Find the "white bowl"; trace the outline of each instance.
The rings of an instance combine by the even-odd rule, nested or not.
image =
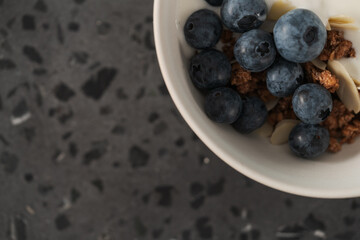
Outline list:
[[[303,196],[323,198],[344,198],[360,196],[360,139],[353,145],[344,146],[343,151],[337,154],[326,154],[315,161],[304,160],[293,156],[287,146],[272,146],[267,139],[254,135],[246,136],[238,134],[229,126],[212,123],[203,112],[203,97],[191,83],[187,72],[188,58],[184,56],[176,26],[176,10],[177,0],[154,0],[154,33],[158,59],[165,82],[172,98],[183,117],[197,135],[214,153],[233,168],[252,179],[270,187],[286,192]]]

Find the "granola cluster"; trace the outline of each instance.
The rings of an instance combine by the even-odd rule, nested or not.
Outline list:
[[[302,65],[308,82],[311,82],[319,84],[326,88],[329,92],[334,93],[338,90],[339,86],[339,81],[336,76],[331,73],[330,71],[326,70],[322,70],[316,67],[313,63],[309,62],[306,63]]]
[[[281,121],[285,119],[298,119],[295,114],[293,110],[292,103],[292,96],[289,97],[281,98],[278,103],[273,109],[269,111],[268,118],[268,122],[273,126],[274,126]]]
[[[335,153],[340,151],[343,144],[348,143],[350,144],[354,142],[356,137],[360,135],[360,121],[359,116],[348,110],[346,108],[342,102],[336,99],[335,99],[333,103],[333,110],[329,117],[321,124],[328,129],[331,137],[330,145],[328,151]]]
[[[319,84],[323,86],[333,94],[334,106],[331,115],[321,124],[329,130],[330,134],[330,144],[328,151],[334,153],[339,152],[345,143],[353,143],[356,137],[360,135],[360,114],[357,115],[347,109],[341,101],[337,99],[336,92],[339,87],[339,81],[336,76],[327,70],[320,69],[312,63],[308,62],[303,65],[304,70],[307,81]],[[259,96],[265,103],[277,99],[267,90],[266,83],[266,72],[256,73],[252,73],[244,69],[237,63],[232,63],[232,70],[231,85],[235,87],[240,94],[244,96]],[[318,59],[325,62],[332,60],[351,57],[355,57],[356,53],[351,42],[345,39],[343,32],[333,30],[328,32],[328,36],[326,45],[323,51]],[[275,107],[269,111],[268,122],[273,126],[285,119],[297,119],[292,107],[292,97],[281,98]],[[234,60],[233,50],[236,40],[231,31],[224,31],[222,38],[222,50],[227,55],[230,60]]]
[[[344,32],[340,31],[332,30],[333,31],[328,31],[327,37],[327,41],[324,49],[319,58],[322,61],[334,60],[344,58],[355,57],[356,53],[355,50],[352,45],[352,42],[345,39],[344,36]]]
[[[223,53],[227,56],[230,61],[234,60],[235,59],[234,54],[234,46],[236,42],[236,38],[233,36],[233,32],[229,30],[224,30],[222,34],[221,41],[222,45],[222,49]]]
[[[244,69],[237,63],[232,63],[232,70],[231,85],[234,86],[241,95],[250,96],[257,96],[265,102],[268,102],[276,99],[268,90],[266,86],[266,72],[252,73]]]

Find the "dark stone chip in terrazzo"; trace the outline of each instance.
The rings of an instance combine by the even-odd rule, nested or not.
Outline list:
[[[70,132],[66,132],[62,135],[62,139],[64,140],[67,140],[68,139],[72,136],[73,132],[69,131]]]
[[[218,181],[214,183],[208,183],[207,188],[207,194],[210,196],[214,196],[219,195],[223,192],[225,181],[224,177],[218,180],[220,181]]]
[[[151,123],[155,122],[160,117],[158,113],[154,112],[150,113],[150,114],[148,118],[148,121]]]
[[[174,191],[174,187],[169,185],[162,185],[164,186],[159,186],[155,188],[155,192],[159,195],[158,205],[164,207],[170,207],[172,204],[172,192]]]
[[[193,182],[190,186],[190,193],[192,196],[196,196],[204,191],[204,187],[201,183],[197,182]]]
[[[74,22],[70,22],[68,25],[68,30],[74,32],[75,32],[79,31],[80,27],[80,25],[78,23]]]
[[[345,216],[343,220],[345,225],[347,226],[351,226],[354,225],[355,221],[356,223],[356,218],[351,216]]]
[[[145,21],[145,23],[149,23],[147,24],[153,23],[153,17],[151,16],[146,16]]]
[[[284,202],[285,203],[285,207],[286,205],[289,209],[290,208],[293,206],[293,203],[291,199],[287,198],[286,198]]]
[[[42,195],[46,195],[53,190],[54,190],[54,186],[46,184],[47,185],[43,184],[39,184],[38,188],[38,192]]]
[[[98,147],[95,147],[86,152],[83,157],[83,164],[88,165],[89,165],[94,161],[99,160],[107,151],[107,147],[103,147],[102,146]]]
[[[231,206],[230,211],[234,217],[236,217],[240,216],[240,210],[235,206]]]
[[[158,155],[159,157],[163,157],[168,154],[169,151],[165,148],[160,148],[158,151]]]
[[[25,100],[26,99],[21,99],[18,103],[14,108],[12,111],[12,116],[14,119],[23,117],[25,115],[29,112],[29,109],[27,104]]]
[[[209,224],[210,220],[208,217],[201,217],[196,220],[195,227],[197,231],[199,236],[202,238],[207,239],[211,239],[213,234],[213,229],[211,225]]]
[[[16,240],[26,240],[27,238],[26,221],[20,217],[19,216],[15,218],[14,224],[15,228]]]
[[[154,135],[159,135],[167,131],[168,130],[168,126],[166,122],[162,121],[158,123],[154,126],[154,127],[153,131]]]
[[[280,228],[278,232],[276,233],[277,239],[282,240],[297,240],[301,238],[304,234],[305,228],[297,224],[293,225],[285,226],[281,228]]]
[[[95,100],[99,100],[111,84],[117,74],[117,70],[114,68],[101,68],[103,69],[99,70],[96,76],[93,76],[88,79],[82,87],[83,92],[86,96]]]
[[[202,195],[198,197],[191,201],[190,204],[191,208],[195,210],[198,209],[204,204],[205,200],[205,196]]]
[[[172,221],[172,217],[170,216],[166,218],[165,218],[163,222],[166,224],[170,224]]]
[[[114,161],[112,165],[113,167],[114,168],[119,168],[121,166],[120,162],[116,161],[115,162]]]
[[[33,74],[37,76],[42,76],[47,74],[47,70],[43,68],[36,68],[33,70]]]
[[[144,42],[145,46],[148,50],[154,51],[155,49],[154,38],[152,34],[152,32],[148,31],[147,30],[144,38]]]
[[[75,63],[82,65],[84,65],[88,63],[89,55],[87,52],[81,51],[77,51],[72,53],[69,60],[71,66],[72,65]]]
[[[73,1],[77,4],[82,4],[87,0],[75,0]]]
[[[9,19],[6,24],[7,28],[11,29],[14,24],[16,20],[16,17],[12,17],[14,18]]]
[[[114,126],[111,132],[112,134],[117,135],[124,135],[125,131],[125,127],[119,124],[118,124]]]
[[[69,120],[73,118],[74,114],[72,110],[70,109],[68,109],[67,112],[66,112],[62,114],[58,117],[58,121],[62,124],[66,124]]]
[[[165,96],[169,96],[169,93],[167,88],[165,84],[164,83],[162,84],[158,87],[159,91],[161,94],[161,95]]]
[[[23,53],[30,61],[40,64],[44,63],[43,62],[43,60],[39,52],[32,46],[29,46],[27,45],[23,47]]]
[[[155,239],[160,238],[163,233],[163,229],[154,229],[152,232],[152,237]]]
[[[144,204],[148,204],[150,200],[151,194],[149,193],[147,194],[146,194],[142,196],[142,200]]]
[[[140,33],[142,29],[143,26],[142,23],[137,23],[137,25],[136,23],[134,27],[135,31],[136,31]]]
[[[42,26],[45,31],[49,30],[50,26],[48,23],[43,23]]]
[[[102,115],[106,116],[113,113],[113,110],[111,106],[108,105],[100,107],[100,115]]]
[[[54,93],[57,99],[63,102],[66,102],[70,100],[71,98],[75,96],[75,92],[69,87],[64,83],[60,83],[55,87],[54,92]]]
[[[138,100],[142,99],[145,95],[146,90],[145,87],[140,87],[142,88],[139,88],[137,93],[136,96],[137,101]]]
[[[102,180],[100,179],[95,179],[91,181],[91,184],[96,187],[99,192],[102,193],[103,193],[104,189],[104,185]]]
[[[15,87],[10,90],[8,92],[6,96],[8,98],[9,98],[13,97],[16,93],[18,89],[18,87]]]
[[[10,146],[10,142],[1,134],[0,135],[0,142],[5,146]]]
[[[70,142],[69,145],[68,150],[70,154],[72,157],[76,157],[77,155],[78,150],[77,147],[76,143],[72,142]]]
[[[11,70],[16,68],[16,64],[10,59],[0,59],[0,71],[7,70]]]
[[[118,88],[116,91],[116,95],[119,100],[124,100],[128,99],[128,97],[123,88]]]
[[[175,141],[175,145],[178,147],[183,147],[185,143],[185,140],[184,139],[180,137],[181,138],[179,138]]]
[[[18,166],[19,160],[17,156],[16,155],[6,151],[3,151],[0,156],[0,164],[3,165],[3,169],[5,173],[11,174],[15,172]]]
[[[81,193],[75,188],[72,188],[70,194],[70,198],[72,203],[74,203],[81,197]]]
[[[57,24],[57,37],[58,41],[60,44],[64,44],[65,41],[64,36],[63,30],[61,25],[59,24]]]
[[[91,70],[93,70],[101,66],[101,63],[99,62],[94,62],[94,63],[90,65],[88,69]]]
[[[146,166],[149,160],[150,156],[146,151],[139,147],[135,145],[136,146],[132,146],[129,151],[129,161],[131,165],[131,167],[135,169]]]
[[[184,230],[181,235],[182,236],[182,240],[190,240],[191,238],[191,231],[189,230]]]
[[[139,237],[143,237],[146,236],[148,231],[147,228],[139,217],[136,217],[134,220],[134,228],[136,233]]]
[[[32,174],[30,173],[26,173],[24,176],[25,181],[29,183],[31,183],[32,182],[34,178]]]
[[[22,129],[21,133],[29,143],[32,142],[32,141],[36,135],[36,129],[33,127],[26,127]]]
[[[34,6],[34,9],[40,12],[44,12],[43,13],[47,12],[48,7],[47,7],[46,3],[42,0],[37,0],[37,1]]]
[[[22,18],[22,25],[24,30],[29,30],[31,31],[36,30],[36,24],[35,17],[31,15],[24,15]]]
[[[345,232],[339,233],[335,235],[335,239],[340,240],[350,240],[354,239],[354,238],[356,234],[356,233],[352,231],[349,231]]]
[[[357,204],[359,203],[355,200],[352,200],[351,203],[351,209],[354,210],[358,209],[360,205],[360,204]]]
[[[111,30],[111,24],[107,22],[99,21],[96,23],[97,27],[97,31],[99,35],[107,35]]]
[[[62,214],[58,215],[55,219],[55,224],[56,228],[60,231],[62,231],[70,227],[71,225],[71,224],[68,218],[65,214]]]
[[[304,221],[304,226],[311,230],[325,230],[326,228],[324,223],[318,219],[312,214],[309,214]]]

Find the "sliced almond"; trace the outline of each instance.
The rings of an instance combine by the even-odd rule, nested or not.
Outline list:
[[[311,61],[316,67],[322,70],[326,70],[327,66],[328,65],[324,62],[318,59],[313,59],[315,60]]]
[[[343,15],[336,15],[338,16],[333,16],[329,18],[329,23],[332,24],[330,23],[345,24],[350,24],[355,23],[355,19],[349,16]]]
[[[268,111],[272,110],[278,103],[280,99],[279,98],[275,98],[277,99],[270,101],[266,103],[265,104]]]
[[[272,125],[267,122],[263,125],[263,126],[255,131],[253,132],[256,134],[262,137],[270,137],[272,134],[274,129]]]
[[[268,17],[269,20],[278,20],[281,16],[290,11],[296,8],[294,5],[292,5],[290,1],[286,0],[278,0],[274,2],[269,12]]]
[[[354,111],[355,113],[359,113],[360,111],[360,96],[356,86],[353,80],[344,66],[338,61],[334,60],[335,61],[329,61],[328,63],[328,67],[330,71],[336,75],[339,80],[339,89],[337,90],[337,94],[342,102],[346,107],[349,111]]]
[[[281,145],[287,143],[288,141],[289,136],[292,130],[296,125],[300,123],[300,121],[291,119],[287,119],[283,120],[277,124],[273,133],[270,139],[270,142],[274,145]]]
[[[326,29],[327,31],[331,31],[332,29],[331,30],[331,26],[329,22],[329,20],[326,24]]]
[[[330,21],[330,25],[332,29],[336,29],[351,30],[359,30],[358,26],[354,25],[356,24],[348,23],[331,23]]]
[[[358,59],[354,58],[343,58],[339,60],[338,60],[345,68],[349,74],[352,79],[354,80],[355,84],[359,86],[360,84],[360,72],[359,63]]]

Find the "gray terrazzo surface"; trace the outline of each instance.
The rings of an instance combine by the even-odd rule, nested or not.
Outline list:
[[[0,231],[0,240],[122,240],[148,239],[179,240],[218,239],[254,240],[301,239],[360,240],[360,200],[323,200],[298,197],[272,190],[248,179],[230,168],[213,154],[197,138],[178,113],[165,87],[157,62],[152,33],[152,0],[0,0]]]

